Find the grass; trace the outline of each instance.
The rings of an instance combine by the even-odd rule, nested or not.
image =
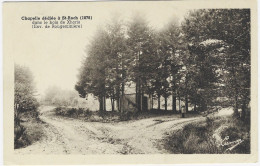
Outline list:
[[[210,132],[206,126],[202,126],[198,124],[190,124],[185,126],[182,130],[179,130],[172,135],[170,135],[167,139],[165,146],[166,149],[168,150],[172,153],[191,154],[195,153],[204,154],[210,154],[217,153],[219,152],[217,148],[216,143],[214,139],[210,139],[209,134],[210,136]]]
[[[44,135],[44,130],[45,124],[38,118],[38,114],[34,111],[33,112],[29,111],[30,112],[23,113],[22,112],[20,125],[15,125],[14,132],[15,137],[14,140],[14,147],[15,149],[20,148],[22,148],[32,144],[35,142],[40,140]]]
[[[238,119],[232,117],[224,118],[216,117],[214,118],[207,118],[206,122],[198,124],[198,123],[189,124],[185,126],[181,129],[173,132],[168,135],[165,139],[164,143],[164,147],[171,153],[178,154],[214,154],[233,153],[231,154],[237,153],[246,154],[250,153],[250,130],[249,126],[250,126],[248,121],[242,121]],[[224,139],[228,136],[229,138],[226,142],[230,143],[239,139],[243,140],[243,142],[239,144],[235,148],[231,150],[226,150],[235,144],[230,144],[224,145]],[[214,134],[218,134],[222,140],[217,140]],[[218,131],[220,133],[215,133]]]

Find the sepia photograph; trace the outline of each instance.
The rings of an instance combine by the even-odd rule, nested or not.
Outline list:
[[[65,156],[78,155],[82,157],[93,155],[97,157],[109,155],[123,156],[166,155],[176,156],[185,155],[198,156],[219,154],[224,155],[246,155],[241,160],[251,156],[246,162],[256,162],[257,134],[257,85],[252,85],[252,78],[257,71],[252,71],[252,66],[257,67],[257,53],[251,51],[256,42],[251,38],[256,34],[256,30],[252,31],[253,17],[255,13],[251,6],[227,7],[202,6],[184,5],[185,2],[169,2],[150,1],[146,2],[113,2],[53,3],[43,2],[3,3],[4,43],[4,69],[7,73],[4,78],[4,91],[5,117],[5,137],[10,137],[5,147],[13,155],[32,160],[34,155],[39,157],[55,155]],[[19,159],[13,159],[7,156],[9,164],[16,163]],[[221,155],[216,161],[221,162]],[[185,3],[193,4],[189,0]]]

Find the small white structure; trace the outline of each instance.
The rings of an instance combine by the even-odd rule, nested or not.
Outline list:
[[[125,93],[123,97],[121,95],[121,107],[124,111],[128,111],[133,112],[131,111],[136,111],[138,110],[136,102],[136,97],[135,88],[136,88],[134,83],[130,83],[127,88],[126,87]],[[143,111],[147,111],[151,109],[151,104],[150,100],[151,100],[148,95],[144,94],[142,98],[141,99],[141,110]]]

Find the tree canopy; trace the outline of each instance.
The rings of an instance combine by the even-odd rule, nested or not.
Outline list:
[[[28,67],[17,65],[15,65],[15,67],[14,74],[15,72],[14,78],[15,82],[14,87],[14,104],[15,108],[18,112],[35,111],[39,105],[35,97],[36,90],[35,89],[35,85],[33,81],[33,77],[32,73]]]
[[[143,110],[140,103],[142,102],[144,94],[147,94],[158,101],[158,109],[160,109],[160,103],[161,97],[164,97],[166,111],[168,97],[172,95],[172,110],[176,112],[176,100],[185,102],[186,109],[193,105],[195,111],[205,111],[213,108],[219,105],[219,98],[227,97],[229,102],[234,108],[235,114],[238,115],[238,109],[242,109],[242,115],[249,109],[250,95],[250,71],[251,67],[250,58],[251,49],[250,40],[250,10],[246,9],[200,9],[191,11],[184,19],[180,25],[173,21],[160,30],[154,30],[143,17],[139,15],[134,17],[127,23],[122,23],[119,21],[113,21],[105,27],[98,30],[98,31],[88,48],[87,55],[83,63],[79,72],[78,81],[75,88],[79,93],[81,97],[85,98],[88,94],[92,94],[98,98],[100,102],[100,109],[105,111],[105,99],[110,97],[113,105],[116,100],[118,110],[121,110],[120,103],[120,96],[124,95],[125,87],[127,83],[134,84],[136,88],[136,107],[138,111]]]

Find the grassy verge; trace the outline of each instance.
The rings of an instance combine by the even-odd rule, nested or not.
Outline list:
[[[154,110],[138,112],[124,112],[122,113],[114,111],[115,112],[109,111],[102,112],[98,111],[92,111],[88,109],[78,108],[77,108],[57,107],[55,110],[55,114],[59,116],[62,116],[72,118],[76,118],[83,119],[87,121],[92,121],[92,122],[96,121],[101,122],[113,122],[120,121],[135,120],[148,118],[160,116],[165,115],[165,116],[169,115],[173,115],[180,116],[178,112],[159,110]],[[190,113],[185,116],[187,117],[191,117],[200,116],[196,113]]]
[[[15,125],[14,132],[14,147],[15,149],[20,148],[22,148],[32,144],[35,142],[40,140],[44,135],[44,128],[45,124],[38,118],[38,113],[34,111],[35,112],[30,112],[22,113],[20,121],[20,125]]]
[[[165,139],[164,145],[167,150],[171,153],[192,154],[214,154],[233,153],[237,153],[246,154],[250,153],[250,125],[249,121],[242,121],[238,119],[234,119],[233,117],[217,117],[213,118],[207,118],[206,122],[198,124],[199,123],[185,125],[184,128],[169,134]],[[242,142],[239,143],[240,138]]]

